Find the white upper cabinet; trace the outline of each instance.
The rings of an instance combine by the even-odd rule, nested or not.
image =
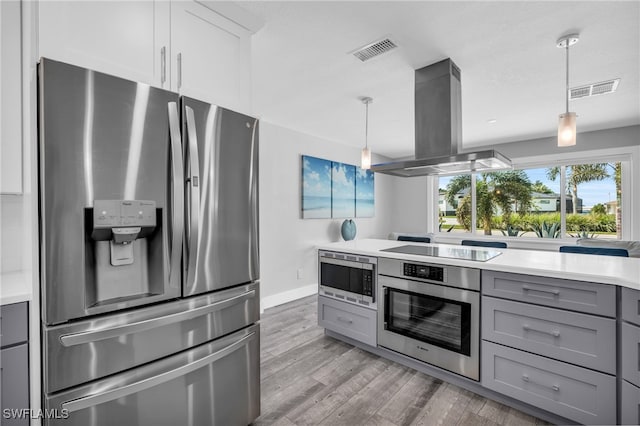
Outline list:
[[[262,22],[245,10],[231,2],[199,1],[162,1],[137,0],[133,1],[39,1],[39,55],[129,79],[142,82],[250,114],[250,36],[262,26]]]
[[[0,125],[1,132],[0,149],[0,192],[4,194],[22,194],[22,133],[21,60],[21,6],[19,1],[13,0],[11,1],[0,1]]]
[[[182,94],[243,112],[249,112],[250,102],[250,42],[251,32],[202,4],[194,2],[175,1],[171,3],[171,59],[171,87]]]
[[[39,1],[39,56],[80,66],[159,87],[169,88],[168,61],[170,42],[170,4],[166,1],[155,1],[142,0],[134,1]]]

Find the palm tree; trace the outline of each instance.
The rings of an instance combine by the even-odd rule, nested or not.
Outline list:
[[[527,175],[523,170],[514,170],[486,173],[481,173],[476,181],[476,200],[477,216],[486,236],[491,234],[492,218],[498,207],[502,210],[504,223],[508,225],[513,203],[517,211],[521,214],[531,209],[531,184]],[[471,188],[471,175],[459,175],[452,178],[447,186],[445,196],[450,205],[457,207],[456,212],[459,222],[470,230],[470,212],[471,194],[466,194],[459,205],[456,198],[459,193]]]
[[[570,195],[572,196],[573,212],[575,215],[577,212],[578,190],[578,185],[593,181],[600,181],[610,177],[610,176],[606,169],[608,165],[605,163],[597,163],[593,164],[584,164],[568,166],[569,170],[569,175],[567,179]],[[547,169],[547,175],[550,180],[555,181],[560,174],[560,166],[556,166],[551,168]]]
[[[531,187],[532,191],[544,194],[552,194],[555,192],[549,188],[549,187],[539,180],[536,180],[532,185]]]

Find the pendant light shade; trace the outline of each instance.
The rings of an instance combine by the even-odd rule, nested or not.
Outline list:
[[[565,113],[559,115],[558,132],[557,146],[560,147],[576,146],[576,118],[577,116],[575,112],[569,112],[569,47],[575,44],[579,41],[579,34],[572,34],[562,37],[558,40],[556,46],[559,48],[564,48],[566,52],[566,80],[565,99],[566,109]]]
[[[576,145],[576,114],[573,112],[568,112],[559,115],[558,132],[558,146],[563,147]]]
[[[371,167],[371,154],[370,150],[366,147],[362,149],[361,156],[361,168],[364,169],[370,169]]]
[[[369,104],[373,102],[373,99],[369,97],[364,97],[360,99],[366,105],[365,129],[365,146],[362,150],[361,155],[361,169],[371,169],[371,152],[368,147],[368,108]]]

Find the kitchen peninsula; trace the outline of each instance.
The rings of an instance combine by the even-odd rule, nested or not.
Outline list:
[[[327,334],[377,354],[555,423],[612,424],[638,424],[637,398],[639,394],[640,375],[637,368],[640,317],[637,309],[640,298],[640,259],[525,250],[411,243],[392,240],[366,239],[320,245],[318,319]],[[357,286],[333,285],[331,280],[339,281],[339,268],[350,265],[349,283],[353,284],[359,265],[373,265],[373,295],[360,298],[352,292]],[[422,251],[432,255],[407,254]],[[364,290],[369,281],[364,272]]]

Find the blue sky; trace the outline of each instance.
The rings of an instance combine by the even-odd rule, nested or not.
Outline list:
[[[307,196],[318,196],[331,197],[331,161],[309,156],[303,156],[303,193]]]
[[[608,201],[612,201],[616,199],[615,186],[615,182],[612,177],[601,181],[595,181],[578,185],[578,196],[583,199],[583,206],[590,207],[598,203],[604,203]],[[549,180],[546,175],[546,168],[538,169],[526,169],[525,171],[529,177],[530,181],[533,183],[538,180],[543,183],[555,192],[559,192],[559,178],[554,181]],[[444,189],[449,181],[451,180],[452,176],[440,177],[439,184],[439,188]],[[609,172],[612,172],[609,167]]]

